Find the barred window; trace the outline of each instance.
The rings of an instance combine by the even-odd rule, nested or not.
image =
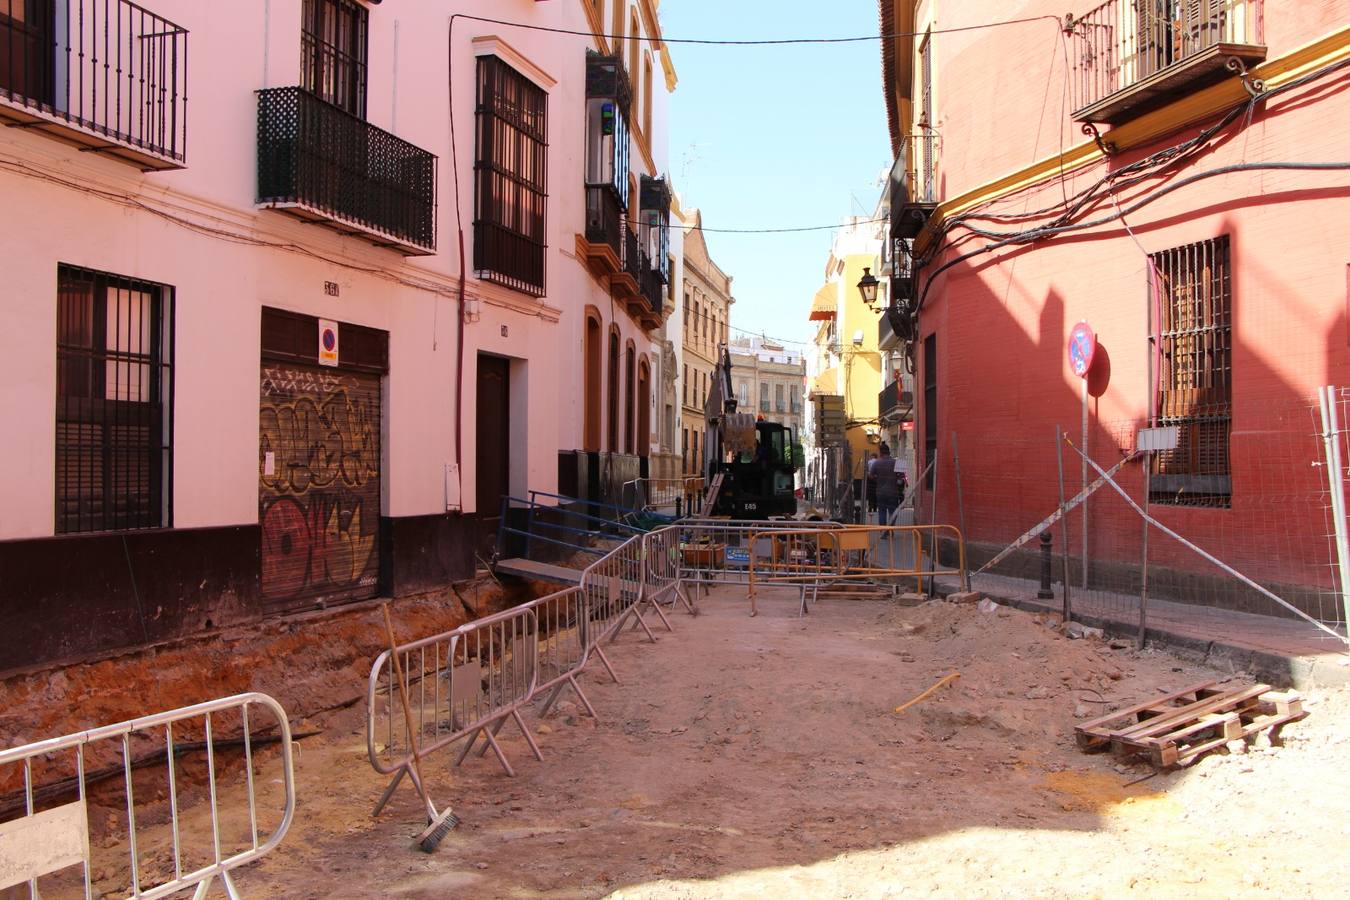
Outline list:
[[[1229,507],[1231,495],[1229,456],[1232,404],[1231,323],[1231,275],[1228,236],[1152,254],[1158,297],[1158,425],[1180,427],[1178,448],[1155,454],[1152,466],[1150,501],[1176,505]]]
[[[534,296],[545,294],[547,115],[547,95],[543,90],[495,56],[481,56],[477,63],[477,122],[475,179],[474,268],[479,277]]]
[[[163,527],[171,525],[173,303],[172,288],[63,265],[58,270],[56,454],[56,532],[66,533]]]
[[[355,0],[304,0],[302,18],[302,87],[325,101],[363,120],[366,114],[368,22],[368,10]]]

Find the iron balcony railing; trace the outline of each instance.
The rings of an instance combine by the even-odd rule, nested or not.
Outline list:
[[[406,252],[435,251],[436,156],[328,103],[297,86],[258,90],[258,203],[301,208],[393,238]]]
[[[879,414],[884,416],[890,413],[898,413],[911,406],[913,402],[913,392],[903,390],[901,382],[897,380],[888,384],[879,392],[878,399]]]
[[[622,229],[624,238],[623,267],[624,271],[640,284],[643,267],[643,256],[637,235],[625,225]]]
[[[586,190],[586,240],[593,244],[604,244],[610,246],[617,257],[622,257],[624,251],[623,244],[624,218],[619,198],[614,190],[608,186],[588,186]]]
[[[127,0],[0,0],[0,115],[28,126],[52,122],[68,125],[75,141],[94,149],[128,157],[150,169],[180,167],[185,161],[187,117],[187,30]],[[119,152],[120,147],[132,148],[157,159]]]
[[[666,283],[662,273],[646,255],[644,251],[640,251],[642,258],[642,274],[640,280],[641,292],[647,300],[653,312],[659,315],[663,312]]]
[[[1167,0],[1110,0],[1070,22],[1074,36],[1072,86],[1076,120],[1110,121],[1081,115],[1105,99],[1212,48],[1228,45],[1239,48],[1262,44],[1263,0],[1189,0],[1180,3]]]

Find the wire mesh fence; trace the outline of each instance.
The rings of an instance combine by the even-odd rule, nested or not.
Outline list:
[[[917,520],[955,522],[967,536],[973,589],[1107,622],[1144,638],[1147,629],[1163,629],[1203,640],[1235,641],[1251,647],[1310,653],[1345,650],[1346,610],[1338,568],[1336,520],[1345,521],[1344,506],[1332,503],[1346,473],[1345,463],[1328,469],[1320,408],[1314,399],[1240,401],[1222,421],[1197,407],[1188,423],[1150,431],[1146,420],[1091,421],[1086,436],[1078,423],[1067,423],[1042,435],[977,440],[977,432],[954,433],[939,459],[936,491],[916,498]],[[1337,391],[1342,420],[1350,408],[1350,391]],[[1346,435],[1336,432],[1343,460],[1350,459]]]

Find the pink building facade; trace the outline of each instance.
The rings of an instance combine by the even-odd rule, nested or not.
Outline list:
[[[403,4],[364,0],[279,0],[242,4],[107,0],[0,0],[0,120],[0,189],[7,222],[2,347],[11,364],[0,393],[11,436],[0,472],[0,670],[82,656],[316,606],[429,591],[468,575],[491,554],[504,495],[600,489],[575,475],[599,468],[586,455],[637,475],[655,425],[649,392],[661,376],[651,337],[660,329],[668,279],[665,102],[676,81],[652,0],[573,0]],[[593,323],[619,347],[618,377],[587,381],[587,334]],[[586,442],[586,392],[631,425],[613,441]],[[599,218],[593,195],[617,198]],[[613,268],[595,261],[611,249]]]
[[[894,319],[907,340],[915,383],[918,469],[933,465],[918,507],[941,521],[963,521],[977,563],[1055,510],[1060,498],[1056,427],[1106,469],[1134,452],[1140,428],[1174,425],[1180,444],[1144,465],[1135,457],[1120,470],[1119,484],[1163,523],[1323,621],[1343,625],[1328,552],[1327,483],[1311,404],[1321,384],[1342,385],[1350,374],[1350,334],[1347,330],[1346,147],[1338,124],[1349,113],[1350,3],[1133,0],[1082,3],[1066,20],[1064,7],[1033,0],[999,8],[999,18],[1032,22],[954,31],[987,22],[989,10],[977,5],[882,0],[883,32],[905,36],[883,42],[885,88],[896,163],[892,231],[913,263],[913,276],[896,288]],[[1074,516],[1069,562],[1090,587],[1130,589],[1143,552],[1141,519],[1107,489],[1088,503],[1087,526]],[[1285,612],[1256,595],[1229,595],[1223,574],[1186,546],[1155,536],[1148,554],[1160,596],[1266,613]],[[1098,350],[1087,380],[1087,431],[1083,433],[1083,382],[1071,370],[1067,344],[1078,322],[1095,332]],[[1068,495],[1081,487],[1081,459],[1063,449]]]

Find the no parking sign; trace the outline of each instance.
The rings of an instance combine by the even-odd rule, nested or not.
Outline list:
[[[320,365],[337,367],[339,362],[338,324],[332,320],[318,319],[318,361]]]
[[[1068,343],[1068,354],[1070,367],[1074,374],[1080,378],[1085,377],[1091,367],[1095,352],[1097,343],[1095,334],[1086,322],[1079,322],[1071,330]]]

